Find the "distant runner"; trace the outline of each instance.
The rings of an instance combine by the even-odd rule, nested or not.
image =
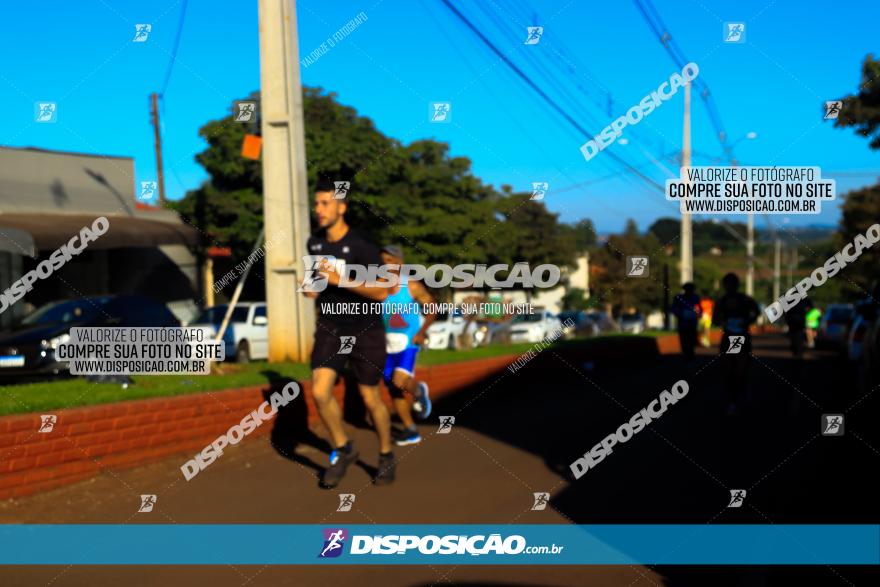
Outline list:
[[[674,298],[671,311],[677,318],[677,326],[682,354],[687,361],[693,360],[695,348],[697,341],[697,334],[698,322],[702,313],[700,297],[695,292],[695,287],[693,283],[689,282],[683,285],[683,291]]]
[[[807,311],[805,318],[807,341],[807,347],[811,349],[815,348],[815,341],[818,329],[819,329],[822,312],[820,308],[814,306]]]
[[[372,302],[383,302],[389,290],[371,283],[341,289],[338,284],[347,264],[376,265],[381,263],[379,249],[349,228],[344,216],[348,206],[344,199],[334,199],[335,187],[333,182],[320,180],[316,188],[315,201],[315,214],[321,230],[308,239],[307,248],[310,256],[335,256],[335,262],[324,259],[317,264],[317,270],[327,279],[326,288],[321,292],[307,291],[310,284],[303,284],[306,296],[317,299],[317,325],[311,361],[313,397],[320,417],[330,434],[334,449],[330,456],[330,462],[321,479],[322,486],[332,488],[339,484],[349,465],[357,461],[359,453],[344,431],[341,409],[332,392],[338,377],[350,363],[366,408],[370,414],[378,436],[380,452],[375,483],[379,485],[391,483],[395,476],[395,464],[390,435],[390,415],[380,395],[381,366],[386,360],[385,337],[381,313],[371,313]],[[321,313],[322,304],[336,304],[358,306],[363,311],[346,313]]]
[[[792,353],[797,358],[803,358],[806,343],[806,316],[809,310],[812,306],[812,302],[807,298],[803,298],[793,307],[786,312],[785,316]]]
[[[705,297],[700,300],[701,314],[699,322],[700,342],[701,346],[707,348],[711,346],[711,340],[710,336],[712,324],[712,320],[714,305],[713,300],[709,297]]]
[[[723,331],[720,349],[724,366],[724,378],[729,400],[727,415],[734,415],[738,412],[740,400],[746,386],[747,373],[751,358],[752,345],[749,330],[750,326],[755,323],[760,314],[760,310],[754,299],[745,294],[738,292],[739,278],[733,273],[727,273],[722,280],[722,285],[726,293],[715,303],[714,323],[722,327]],[[736,350],[740,346],[738,352],[729,353],[727,350]],[[737,345],[731,349],[731,344]]]
[[[395,409],[404,426],[403,430],[391,432],[398,446],[420,443],[421,439],[411,414],[404,392],[409,393],[413,398],[412,410],[421,421],[431,414],[431,403],[427,383],[414,379],[414,368],[418,352],[429,327],[436,319],[436,312],[422,313],[420,305],[433,304],[434,299],[422,283],[401,277],[398,286],[392,289],[385,303],[384,321],[385,325],[387,357],[384,372],[384,380],[392,396]],[[389,245],[382,249],[382,260],[385,265],[403,265],[403,253],[401,247]],[[393,273],[400,274],[399,268]]]

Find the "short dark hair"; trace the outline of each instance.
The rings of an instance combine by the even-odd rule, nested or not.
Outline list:
[[[735,290],[739,288],[740,281],[738,277],[735,273],[730,272],[725,275],[722,279],[722,284],[725,289]]]
[[[326,178],[322,177],[317,180],[314,188],[315,193],[320,192],[335,192],[336,188],[333,180]]]

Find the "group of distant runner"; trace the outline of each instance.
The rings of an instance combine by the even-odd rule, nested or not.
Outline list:
[[[694,284],[689,282],[682,285],[683,291],[674,298],[671,311],[677,317],[677,326],[682,354],[688,362],[693,360],[699,332],[703,346],[709,346],[709,332],[713,324],[722,328],[720,347],[725,374],[724,379],[729,401],[727,411],[728,415],[734,415],[739,411],[741,398],[746,386],[746,377],[751,357],[752,343],[750,328],[760,316],[760,308],[753,298],[739,291],[740,279],[733,273],[727,273],[721,282],[724,294],[716,301],[698,295]],[[821,310],[815,307],[809,299],[804,299],[785,314],[792,350],[796,357],[803,357],[804,347],[814,348],[816,334],[821,316]]]

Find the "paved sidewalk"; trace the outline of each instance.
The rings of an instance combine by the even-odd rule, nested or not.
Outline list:
[[[877,397],[856,398],[835,355],[816,351],[804,361],[793,361],[781,336],[757,337],[744,413],[735,418],[725,416],[722,363],[714,351],[703,351],[695,364],[687,366],[679,356],[602,363],[589,367],[571,364],[549,351],[514,375],[507,372],[435,404],[435,414],[457,416],[452,434],[435,435],[437,423],[422,425],[423,444],[398,449],[398,480],[389,487],[374,487],[370,480],[377,458],[376,438],[368,428],[350,428],[363,459],[333,492],[317,488],[317,472],[327,458],[318,438],[285,443],[292,459],[278,452],[266,437],[231,448],[189,483],[178,470],[186,455],[132,470],[114,472],[56,491],[0,504],[0,519],[10,523],[309,523],[313,524],[418,523],[878,523],[877,481],[864,475],[866,468],[880,466],[876,427]],[[80,568],[4,569],[4,585],[262,585],[430,585],[435,584],[678,585],[700,576],[702,584],[787,584],[791,570],[729,570],[629,567],[518,567],[273,568],[233,567]],[[661,417],[575,482],[567,466],[680,378],[689,381],[691,391]],[[860,569],[820,567],[803,572],[832,584],[845,580],[861,585]],[[820,414],[827,412],[847,413],[846,435],[840,439],[819,436]],[[544,511],[530,511],[533,491],[551,492],[550,506]],[[137,514],[140,493],[158,495],[154,513]],[[728,510],[729,489],[748,489],[745,506]],[[353,511],[337,513],[338,493],[356,494]],[[240,540],[242,536],[216,537],[220,540]]]

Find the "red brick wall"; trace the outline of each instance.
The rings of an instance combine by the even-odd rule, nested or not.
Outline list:
[[[192,455],[199,451],[264,402],[264,385],[247,388],[171,397],[128,401],[80,408],[47,411],[59,418],[50,433],[38,433],[40,413],[0,417],[0,499],[21,496],[65,485],[93,476],[105,468],[123,468],[156,461],[173,454]],[[417,369],[417,376],[430,385],[432,397],[438,398],[468,386],[506,368],[519,355],[506,355],[495,357]],[[309,383],[303,385],[309,425],[318,421]],[[678,352],[677,336],[657,338],[657,350],[662,353]],[[272,425],[268,421],[255,430],[248,438],[268,433]],[[341,403],[344,398],[344,388],[340,384],[333,392]],[[603,352],[601,346],[588,352],[592,358]],[[385,391],[386,402],[391,400]]]
[[[21,496],[69,484],[95,475],[103,468],[123,468],[156,461],[173,454],[195,454],[263,403],[264,385],[233,390],[130,401],[79,408],[46,411],[57,416],[53,431],[39,434],[40,414],[32,414],[0,417],[0,499]],[[418,376],[430,385],[433,397],[441,397],[506,367],[516,357],[504,356],[417,369]],[[317,415],[309,383],[305,382],[303,391],[310,425],[316,422]],[[268,421],[255,430],[248,438],[267,433],[272,429]],[[344,391],[341,383],[333,392],[341,403],[344,399]]]

